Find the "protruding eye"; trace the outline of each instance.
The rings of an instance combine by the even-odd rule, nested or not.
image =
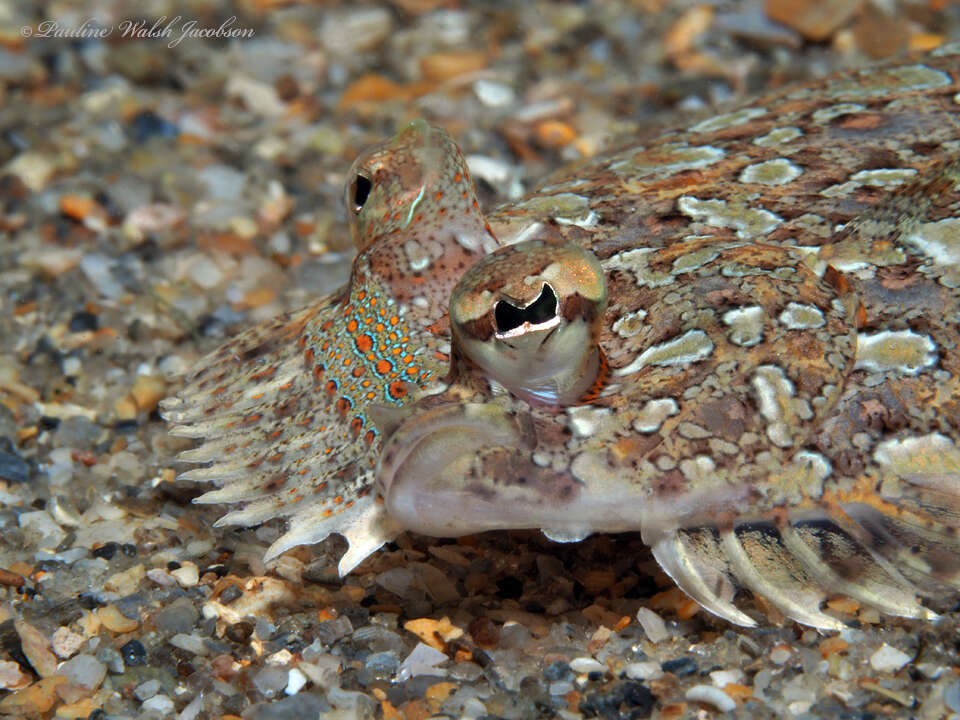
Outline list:
[[[534,302],[524,308],[519,308],[508,302],[502,300],[497,303],[494,309],[494,317],[498,334],[505,334],[521,326],[526,322],[532,325],[537,325],[552,319],[557,315],[557,297],[550,285],[545,283],[542,287],[540,294]]]
[[[355,213],[359,213],[362,209],[368,198],[373,186],[372,181],[363,175],[357,174],[352,183],[350,191],[350,196],[352,203],[352,208]]]

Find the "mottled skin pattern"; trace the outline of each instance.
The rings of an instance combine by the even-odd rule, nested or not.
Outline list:
[[[602,266],[607,292],[591,306],[604,309],[595,332],[577,334],[583,314],[560,311],[536,321],[591,345],[582,353],[565,347],[558,364],[580,369],[594,346],[609,368],[597,369],[587,393],[560,394],[550,403],[524,397],[523,363],[510,356],[511,373],[490,373],[506,346],[465,316],[452,349],[447,319],[416,305],[410,279],[419,253],[403,249],[423,236],[401,223],[364,230],[349,292],[365,288],[392,307],[408,329],[406,347],[419,369],[410,391],[377,420],[386,438],[348,440],[353,409],[341,416],[322,390],[305,381],[304,345],[340,341],[343,306],[323,302],[237,339],[214,357],[166,411],[180,433],[209,438],[189,459],[214,461],[212,467],[191,471],[224,484],[204,499],[248,501],[224,520],[244,523],[292,513],[291,528],[273,551],[340,531],[351,543],[347,569],[402,527],[438,536],[498,528],[535,527],[557,540],[575,540],[594,532],[641,531],[662,567],[702,606],[738,624],[757,623],[732,602],[740,588],[758,593],[789,617],[817,627],[841,627],[822,607],[831,594],[847,594],[892,615],[933,617],[923,603],[941,601],[960,590],[960,183],[960,47],[952,46],[917,61],[842,75],[781,91],[648,143],[590,161],[487,217],[495,235],[514,249],[532,248],[533,262],[501,265],[506,276],[464,270],[496,247],[471,203],[443,214],[448,220],[464,212],[485,243],[467,258],[463,242],[449,241],[430,261],[447,275],[423,280],[445,299],[528,282],[537,291],[516,304],[522,309],[542,291],[543,259],[541,240],[587,250]],[[292,489],[327,487],[292,510],[261,467],[246,468],[249,457],[268,457],[307,438],[313,445],[300,456],[311,482],[285,479]],[[275,415],[285,395],[256,374],[279,362],[293,379],[298,412],[322,414],[324,430],[284,418],[235,430],[246,414]],[[334,490],[353,500],[351,523],[319,520]],[[356,464],[330,463],[315,448],[347,446]],[[247,436],[249,448],[238,458],[226,454],[223,446]],[[576,283],[552,289],[561,300],[573,297]],[[213,391],[224,384],[234,406],[224,405]],[[478,268],[492,268],[505,247]]]

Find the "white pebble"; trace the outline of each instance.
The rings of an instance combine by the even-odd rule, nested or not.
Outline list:
[[[637,612],[636,617],[648,638],[653,643],[658,643],[669,638],[670,634],[663,619],[655,612],[647,608],[641,607]]]
[[[167,695],[156,695],[141,704],[142,709],[146,712],[154,712],[163,715],[168,715],[173,713],[175,709],[174,703]]]
[[[778,646],[769,653],[769,657],[770,661],[778,665],[781,665],[787,662],[790,658],[792,654],[790,650],[786,647]]]
[[[736,708],[736,702],[722,690],[708,685],[696,685],[687,690],[685,697],[688,701],[705,703],[713,706],[722,712],[730,712]]]
[[[500,107],[513,103],[515,99],[515,94],[512,88],[504,84],[481,79],[475,82],[473,88],[475,94],[482,103],[490,107]]]
[[[448,661],[448,657],[443,653],[421,642],[415,647],[398,668],[395,679],[399,682],[403,682],[410,678],[420,675],[428,675],[443,676],[447,674],[446,669],[437,667]]]
[[[124,292],[123,287],[115,278],[112,272],[114,261],[108,256],[96,253],[92,253],[84,256],[80,261],[80,267],[93,287],[104,297],[117,300]]]
[[[176,647],[196,655],[205,656],[209,654],[209,652],[201,637],[182,633],[178,633],[169,640],[170,644]]]
[[[197,285],[206,289],[210,289],[218,286],[223,281],[223,273],[212,259],[205,255],[201,255],[191,264],[189,273],[190,279]]]
[[[596,672],[604,673],[607,669],[605,665],[590,657],[578,657],[569,662],[570,667],[574,672],[586,674]]]
[[[20,515],[18,519],[20,527],[25,530],[35,533],[42,536],[44,546],[55,547],[64,539],[66,533],[54,520],[46,511],[32,511]]]
[[[715,686],[722,688],[729,684],[736,683],[740,683],[743,678],[743,672],[738,669],[730,670],[719,670],[708,673]]]
[[[196,586],[199,580],[199,574],[197,566],[193,562],[185,561],[180,568],[170,571],[170,573],[179,583],[183,587],[191,587]]]
[[[660,663],[649,661],[637,662],[627,664],[624,668],[625,675],[630,679],[639,680],[653,680],[662,677],[664,673],[661,667]]]
[[[54,633],[51,639],[51,645],[52,649],[57,656],[63,659],[68,658],[76,653],[83,644],[85,640],[82,635],[75,633],[65,626],[60,626]]]
[[[75,376],[79,374],[82,369],[82,364],[80,358],[73,356],[68,356],[62,360],[61,367],[63,374],[67,376]]]
[[[870,664],[873,669],[878,672],[895,672],[899,670],[911,660],[911,656],[885,643],[870,657]]]
[[[298,668],[290,668],[288,675],[288,683],[285,689],[285,693],[288,695],[295,695],[305,686],[308,681],[307,677]]]

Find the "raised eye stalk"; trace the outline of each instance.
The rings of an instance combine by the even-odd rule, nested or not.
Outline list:
[[[472,267],[463,277],[452,294],[450,312],[454,341],[461,352],[484,372],[518,396],[534,404],[560,406],[576,404],[595,386],[604,364],[599,342],[600,319],[606,304],[606,286],[602,268],[593,254],[577,246],[533,239],[498,249]]]

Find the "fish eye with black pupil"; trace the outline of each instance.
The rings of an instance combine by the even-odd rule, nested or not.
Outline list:
[[[556,316],[557,308],[557,297],[550,285],[544,284],[537,299],[525,308],[519,308],[506,301],[500,300],[494,308],[494,317],[498,334],[507,333],[519,327],[525,322],[535,325],[545,322]]]
[[[358,173],[352,182],[351,194],[353,205],[353,211],[358,214],[362,209],[367,200],[372,189],[372,181],[368,178]]]

